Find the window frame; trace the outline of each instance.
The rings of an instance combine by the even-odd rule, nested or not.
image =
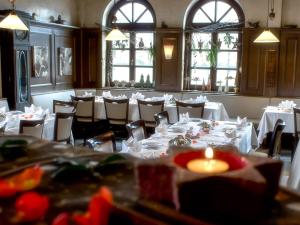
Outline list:
[[[153,33],[153,39],[152,48],[155,48],[155,42],[156,36],[155,38],[156,17],[153,9],[151,5],[148,1],[144,0],[134,0],[124,1],[120,0],[112,8],[109,13],[107,19],[107,27],[113,28],[113,27],[117,26],[121,31],[129,33],[129,65],[125,67],[129,67],[129,81],[135,80],[135,68],[153,68],[153,83],[155,79],[155,57],[153,57],[153,62],[152,66],[146,66],[136,65],[135,58],[136,50],[140,50],[136,46],[136,33]],[[129,3],[138,3],[143,5],[147,8],[142,15],[148,10],[151,14],[153,19],[153,23],[139,23],[135,22],[123,23],[113,23],[114,16],[120,8]],[[112,50],[115,50],[112,47],[112,42],[106,42],[106,59],[107,57],[106,64],[106,77],[105,82],[106,86],[110,86],[113,82],[112,77],[112,70],[113,66],[112,61]],[[146,75],[144,75],[145,79],[146,81]],[[121,66],[120,64],[115,66]]]
[[[185,39],[186,47],[185,51],[184,72],[184,89],[192,89],[188,87],[196,87],[193,89],[202,90],[202,80],[197,85],[191,84],[191,80],[187,81],[187,77],[191,78],[192,65],[191,64],[193,55],[192,52],[192,33],[198,33],[197,29],[205,28],[211,25],[216,24],[215,22],[217,14],[217,8],[215,5],[215,18],[213,22],[207,23],[193,23],[194,17],[200,8],[204,5],[210,2],[222,2],[226,3],[231,6],[226,12],[219,20],[219,21],[226,16],[228,12],[232,9],[234,9],[239,19],[239,23],[228,26],[214,30],[203,31],[203,33],[210,33],[212,37],[211,39],[213,44],[216,44],[218,41],[218,33],[238,33],[238,38],[239,42],[237,46],[237,50],[232,50],[230,51],[237,52],[237,65],[236,69],[222,68],[218,68],[218,66],[210,66],[211,91],[217,91],[216,79],[217,75],[217,71],[222,69],[229,70],[236,70],[237,72],[236,76],[237,81],[241,80],[240,79],[240,74],[239,69],[241,64],[242,48],[242,29],[244,26],[245,17],[242,9],[240,5],[236,1],[228,0],[200,0],[194,4],[190,10],[186,22]],[[223,50],[218,49],[218,52],[229,52],[230,50]],[[239,87],[239,81],[236,86]],[[226,24],[225,22],[221,24]]]

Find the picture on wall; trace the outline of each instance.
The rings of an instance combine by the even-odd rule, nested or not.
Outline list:
[[[72,48],[68,48],[60,47],[59,50],[59,75],[62,76],[67,76],[72,75]]]
[[[47,46],[33,46],[33,73],[35,77],[47,77],[49,74],[49,51]]]

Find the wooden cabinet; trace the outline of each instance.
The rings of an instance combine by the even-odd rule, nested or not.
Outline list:
[[[157,29],[156,36],[156,55],[155,60],[156,58],[155,85],[155,89],[162,91],[180,91],[182,88],[182,38],[183,32],[182,34],[182,29]],[[170,57],[166,56],[165,47],[168,47],[172,52]]]
[[[282,29],[281,33],[280,54],[279,74],[278,91],[278,96],[282,96],[293,97],[300,96],[300,29]]]
[[[241,93],[246,95],[265,96],[276,96],[277,92],[278,63],[279,53],[279,45],[277,42],[276,44],[256,43],[253,42],[263,30],[261,29],[251,29],[247,28],[243,30],[243,45],[242,62],[241,87]],[[279,38],[279,30],[272,30],[273,33]]]

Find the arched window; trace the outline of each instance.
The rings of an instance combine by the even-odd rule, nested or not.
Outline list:
[[[107,76],[106,83],[112,84],[115,81],[121,82],[123,81],[128,82],[133,80],[139,82],[143,74],[145,83],[149,74],[151,84],[153,81],[153,68],[154,40],[155,18],[154,12],[150,4],[144,0],[133,0],[123,1],[121,0],[114,5],[109,14],[107,26],[112,27],[117,26],[129,39],[125,41],[117,41],[107,42],[107,61],[106,70]]]
[[[244,25],[244,15],[240,6],[233,0],[199,0],[191,9],[187,18],[186,27],[186,44],[185,75],[185,89],[203,89],[202,85],[203,83],[207,86],[209,82],[213,90],[217,90],[220,85],[225,86],[228,80],[228,86],[233,89],[236,85],[236,81],[241,55],[241,30]]]

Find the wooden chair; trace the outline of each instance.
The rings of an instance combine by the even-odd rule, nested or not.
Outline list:
[[[96,135],[95,129],[94,118],[95,96],[89,97],[81,97],[71,96],[72,101],[76,104],[76,111],[74,117],[73,126],[72,128],[74,139],[83,139],[84,141],[84,145],[86,144],[86,140]]]
[[[61,113],[57,112],[55,116],[54,135],[54,141],[59,142],[65,142],[69,144],[70,144],[71,141],[72,127],[74,115],[74,113]]]
[[[128,134],[126,129],[126,125],[128,122],[129,101],[129,99],[112,99],[104,98],[104,103],[106,115],[106,118],[109,125],[109,130],[115,131],[114,132],[116,137],[119,138],[127,138]]]
[[[273,132],[272,131],[271,142],[270,140],[268,151],[266,152],[262,149],[258,149],[255,151],[250,153],[256,156],[269,157],[271,158],[280,156],[281,144],[281,137],[284,127],[285,129],[285,124],[282,119],[278,119],[275,124]]]
[[[87,140],[87,144],[89,148],[93,149],[94,151],[107,152],[111,153],[112,152],[116,152],[116,142],[115,138],[114,133],[110,131]]]
[[[76,107],[76,103],[74,102],[63,101],[57,100],[53,100],[53,113],[59,113],[57,112],[66,113],[71,113],[75,112]]]
[[[169,115],[167,111],[163,111],[154,115],[154,120],[155,118],[156,124],[157,126],[161,124],[162,123],[166,124],[170,124],[169,119]]]
[[[41,139],[42,137],[43,132],[44,124],[45,119],[40,119],[42,120],[20,120],[19,134],[22,134],[32,136]]]
[[[144,120],[138,120],[133,122],[132,122],[126,125],[127,130],[130,136],[136,140],[137,141],[139,141],[147,138],[147,134]]]
[[[178,122],[180,119],[180,114],[189,112],[189,117],[192,118],[203,118],[204,110],[205,106],[205,102],[199,103],[187,103],[179,101],[176,101],[177,114]]]
[[[154,118],[154,115],[163,111],[164,109],[164,100],[160,101],[149,101],[137,100],[138,104],[138,105],[140,120],[144,120],[146,128],[147,127],[154,127],[156,126],[156,122]]]
[[[293,108],[294,120],[294,141],[293,146],[294,146],[292,150],[292,159],[293,159],[295,151],[297,147],[297,145],[299,141],[299,135],[300,131],[298,129],[298,120],[300,123],[300,108]]]

